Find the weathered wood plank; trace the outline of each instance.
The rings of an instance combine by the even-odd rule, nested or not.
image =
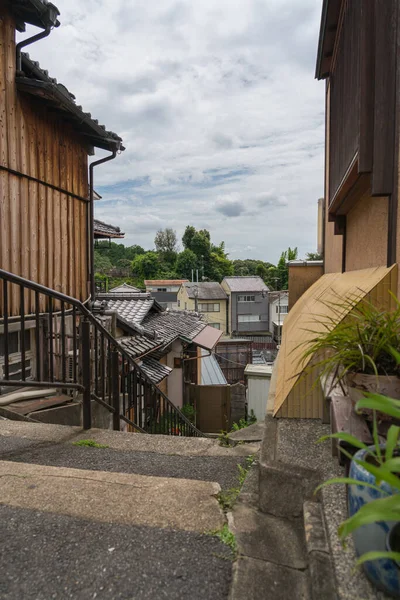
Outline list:
[[[364,418],[356,413],[353,408],[350,399],[346,396],[337,396],[333,395],[331,399],[331,417],[332,433],[342,432],[348,433],[356,437],[367,445],[372,443],[372,437],[368,427]],[[339,451],[341,447],[351,454],[355,453],[357,449],[341,440],[332,440],[332,454],[339,457],[339,464],[344,465],[348,460],[342,452]]]

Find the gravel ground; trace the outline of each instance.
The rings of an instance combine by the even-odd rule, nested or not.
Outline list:
[[[63,600],[69,598],[76,600],[103,599],[167,599],[218,600],[228,598],[232,567],[230,550],[213,536],[164,529],[99,523],[60,515],[4,506],[0,506],[0,565],[0,600]]]

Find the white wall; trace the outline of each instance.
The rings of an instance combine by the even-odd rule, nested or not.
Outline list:
[[[262,421],[265,419],[267,400],[269,392],[270,382],[270,377],[259,377],[252,375],[248,377],[247,399],[248,403],[248,413],[250,416],[252,409],[258,421]]]
[[[174,368],[174,357],[181,357],[182,349],[182,343],[178,340],[173,343],[170,351],[167,356],[167,366],[171,367],[173,370],[167,378],[168,392],[168,397],[175,406],[181,408],[183,404],[183,385],[182,368]]]

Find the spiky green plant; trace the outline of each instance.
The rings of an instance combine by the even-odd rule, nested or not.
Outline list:
[[[394,310],[388,311],[378,307],[366,300],[350,299],[344,302],[330,303],[332,316],[322,317],[314,319],[323,327],[318,331],[312,331],[315,335],[312,339],[305,342],[306,348],[301,360],[301,366],[308,362],[311,357],[316,357],[305,369],[306,374],[313,371],[319,372],[319,378],[326,376],[333,376],[332,386],[341,382],[348,372],[352,372],[376,375],[400,375],[400,369],[393,354],[393,349],[400,350],[400,301],[392,295],[395,302]]]

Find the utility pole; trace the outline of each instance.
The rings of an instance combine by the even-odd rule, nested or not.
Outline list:
[[[196,285],[194,288],[195,310],[195,312],[198,313],[198,288]]]

